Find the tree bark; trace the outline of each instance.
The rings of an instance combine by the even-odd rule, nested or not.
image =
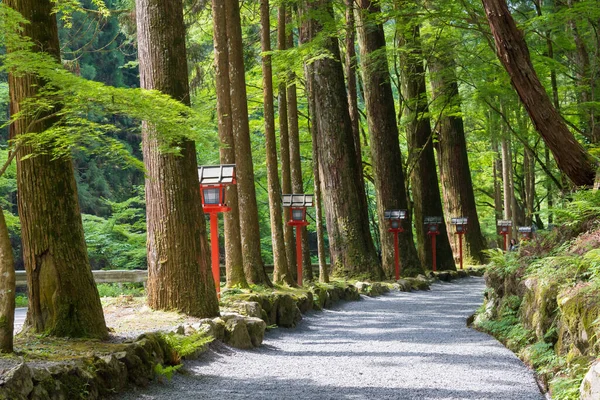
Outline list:
[[[417,248],[420,260],[424,268],[432,268],[432,253],[431,236],[427,234],[424,218],[428,216],[442,217],[442,222],[444,216],[440,193],[433,147],[433,134],[430,124],[423,61],[423,56],[421,48],[419,26],[408,18],[398,22],[399,32],[399,37],[405,49],[401,57],[401,71],[403,78],[402,92],[405,100],[403,113],[407,124],[407,140],[409,148],[409,155],[408,162],[410,174],[414,208],[414,218],[418,244]],[[452,251],[449,241],[445,221],[439,227],[440,233],[437,237],[437,270],[455,270],[456,268]]]
[[[509,11],[505,0],[482,0],[488,21],[495,40],[497,55],[510,76],[512,84],[519,96],[536,128],[552,152],[560,170],[564,172],[575,185],[582,186],[589,186],[593,185],[596,170],[594,163],[589,155],[569,130],[552,103],[544,88],[541,84],[532,65],[528,49],[522,34],[518,29]]]
[[[319,162],[319,149],[317,145],[318,133],[318,127],[314,118],[311,124],[309,119],[312,142],[313,176],[314,174],[314,197],[316,226],[319,270],[319,281],[325,283],[329,283],[329,272],[326,261],[322,209],[321,182],[321,172]],[[311,66],[305,65],[305,70],[310,71],[306,73],[307,79],[307,90],[309,105],[309,109],[312,113],[315,108],[314,98],[311,94],[313,91],[313,83]]]
[[[222,164],[235,164],[235,147],[232,123],[228,57],[227,26],[225,5],[222,0],[212,0],[214,35],[213,34],[215,65],[215,82],[217,98],[217,108],[219,136],[222,145],[220,149],[220,159]],[[226,189],[226,197],[227,203],[231,210],[224,215],[225,256],[226,272],[226,283],[227,287],[239,286],[248,287],[244,272],[239,219],[239,209],[237,189],[237,185],[229,185]]]
[[[13,348],[14,321],[15,305],[15,272],[12,248],[4,215],[0,207],[0,275],[2,278],[0,281],[0,353],[13,353]]]
[[[236,169],[239,209],[245,211],[240,213],[240,228],[244,269],[248,283],[272,285],[264,269],[264,264],[262,259],[257,205],[255,189],[249,126],[242,37],[240,12],[238,0],[224,0],[226,7],[227,32],[229,49],[229,75],[231,87],[231,96],[232,118],[235,147]]]
[[[180,154],[162,154],[159,149],[159,133],[153,125],[143,122],[142,127],[142,143],[144,162],[147,171],[146,186],[148,269],[148,281],[147,285],[148,303],[153,309],[175,310],[199,317],[212,317],[220,314],[213,278],[210,271],[210,255],[206,234],[205,220],[201,205],[195,146],[194,142],[187,140],[177,143],[181,150]],[[136,14],[138,41],[138,51],[141,88],[158,90],[186,104],[190,105],[187,68],[180,67],[186,65],[185,28],[183,18],[183,5],[181,0],[136,0]]]
[[[386,46],[383,25],[374,23],[381,12],[379,6],[369,0],[359,0],[357,15],[361,63],[370,140],[371,155],[377,203],[377,212],[380,223],[379,227],[381,242],[381,255],[384,273],[389,278],[394,276],[395,260],[394,236],[388,230],[388,226],[384,219],[384,210],[389,209],[408,209],[405,182],[394,103],[386,54]],[[400,256],[403,275],[416,275],[423,272],[413,239],[410,214],[403,224],[406,229],[399,237]]]
[[[24,261],[28,282],[29,307],[24,329],[55,336],[105,338],[108,334],[98,293],[92,274],[88,258],[78,201],[77,189],[71,159],[67,157],[53,160],[52,145],[48,145],[48,154],[26,158],[33,153],[30,147],[21,147],[17,154],[17,173],[18,207],[21,226]],[[8,0],[6,4],[18,12],[31,23],[24,25],[21,34],[31,38],[35,51],[44,51],[60,62],[60,51],[56,17],[52,12],[53,3],[47,0]],[[20,111],[24,101],[38,93],[45,83],[33,76],[9,74],[10,110],[12,115]],[[25,116],[9,126],[10,138],[17,139],[20,134],[44,131],[60,121],[50,116],[54,109],[45,115]]]
[[[287,86],[286,82],[287,78],[283,78],[279,86],[279,118],[280,140],[281,178],[282,193],[287,194],[292,193],[290,152],[290,127],[287,102]],[[289,273],[295,281],[295,259],[296,261],[293,227],[285,223],[288,219],[284,209],[284,237]],[[286,50],[287,46],[286,24],[287,14],[285,4],[281,4],[278,9],[278,25],[277,29],[278,47],[280,51]]]
[[[467,147],[461,109],[461,101],[459,93],[453,56],[449,49],[442,49],[429,62],[430,76],[434,101],[438,103],[438,108],[442,110],[437,124],[438,130],[438,141],[437,148],[446,222],[448,227],[452,217],[468,216],[468,228],[464,238],[464,257],[479,263],[485,263],[484,251],[486,246],[481,230],[476,205],[467,151]],[[449,240],[452,245],[455,260],[459,257],[458,241],[454,232],[449,232]]]
[[[271,50],[270,37],[270,9],[268,0],[260,0],[261,35],[263,87],[263,97],[265,128],[267,177],[271,233],[274,267],[273,282],[280,283],[294,284],[292,277],[288,272],[288,263],[285,246],[282,221],[281,188],[279,182],[277,155],[277,147],[275,135],[273,88],[271,58],[269,54]]]
[[[292,189],[293,193],[304,193],[303,176],[302,172],[298,112],[297,89],[295,84],[290,84],[287,89],[288,109],[288,122],[290,137],[290,161],[291,167]],[[302,259],[303,263],[303,280],[310,281],[314,280],[312,269],[312,264],[308,236],[308,231],[307,227],[302,227],[302,247],[303,255]],[[287,48],[293,48],[293,38],[291,30],[287,37]],[[289,79],[293,81],[296,77],[292,74]]]
[[[359,184],[360,174],[357,163],[344,79],[337,38],[327,37],[323,39],[323,49],[333,56],[313,60],[313,77],[314,114],[319,133],[317,143],[320,149],[327,149],[327,152],[319,152],[319,161],[323,179],[322,186],[330,244],[331,262],[336,274],[353,277],[380,279],[383,275],[370,232],[367,211],[361,204]],[[305,29],[308,39],[315,39],[323,29],[321,24],[313,17],[318,14],[321,19],[334,20],[331,0],[305,1]]]

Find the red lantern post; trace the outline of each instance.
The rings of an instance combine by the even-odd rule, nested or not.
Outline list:
[[[211,249],[212,272],[218,297],[220,294],[220,272],[218,234],[218,212],[227,212],[231,210],[225,203],[226,186],[231,185],[236,183],[235,174],[235,165],[217,165],[215,166],[200,166],[198,169],[202,204],[204,213],[208,213],[210,217]]]
[[[384,219],[388,221],[390,228],[387,230],[394,233],[395,262],[395,275],[396,281],[400,279],[399,249],[399,245],[398,234],[404,231],[400,221],[406,219],[406,210],[386,210],[384,213]]]
[[[499,234],[503,236],[504,238],[504,247],[505,251],[508,251],[508,236],[510,235],[511,231],[512,224],[512,220],[499,220],[497,224],[499,230]]]
[[[468,217],[458,217],[451,219],[451,224],[456,226],[455,234],[457,234],[459,238],[459,251],[460,269],[463,270],[463,247],[462,243],[463,236],[467,230],[468,221]]]
[[[303,275],[302,266],[302,249],[301,228],[310,224],[306,220],[306,208],[313,206],[313,194],[284,194],[282,197],[284,207],[289,207],[290,211],[290,218],[288,222],[288,225],[296,227],[296,241],[297,275],[297,282],[299,286],[302,286],[302,273]]]
[[[439,235],[439,226],[442,222],[442,217],[436,217],[426,216],[424,219],[424,223],[427,227],[427,234],[431,237],[432,251],[432,271],[435,272],[437,271],[436,252],[436,236]]]

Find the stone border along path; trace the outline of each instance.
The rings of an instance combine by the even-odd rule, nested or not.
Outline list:
[[[336,308],[306,315],[296,329],[276,329],[267,333],[262,348],[246,351],[236,350],[216,343],[196,361],[186,362],[187,374],[176,374],[172,381],[152,384],[144,389],[119,395],[118,399],[128,400],[135,399],[359,399],[508,399],[512,400],[545,399],[539,390],[532,372],[511,352],[489,335],[467,328],[465,320],[482,304],[483,279],[471,277],[448,283],[434,283],[430,292],[393,292],[377,298],[364,298],[358,302],[341,303]]]

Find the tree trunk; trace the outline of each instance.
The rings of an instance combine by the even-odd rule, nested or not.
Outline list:
[[[322,149],[327,149],[327,152],[319,152],[319,163],[323,173],[322,185],[330,243],[331,263],[336,273],[350,277],[370,277],[378,280],[383,274],[370,233],[367,211],[361,204],[359,184],[360,172],[357,163],[344,79],[337,38],[327,37],[322,39],[324,48],[333,56],[316,59],[312,62],[313,74],[314,115],[318,128],[317,146]],[[309,39],[315,39],[322,31],[322,27],[313,16],[317,14],[322,17],[334,19],[331,0],[318,0],[304,3],[307,13],[305,17],[306,31]]]
[[[220,314],[213,278],[211,274],[210,253],[206,236],[205,220],[201,205],[195,146],[194,142],[186,140],[177,145],[182,149],[180,154],[160,154],[158,133],[153,125],[144,122],[142,126],[142,143],[144,162],[147,171],[146,186],[148,269],[148,281],[147,285],[148,303],[154,309],[175,310],[199,317],[212,317]],[[141,88],[158,90],[186,104],[190,104],[187,68],[180,68],[186,64],[185,29],[183,18],[183,5],[181,0],[136,0],[136,13],[140,78]]]
[[[525,220],[525,226],[531,226],[533,222],[534,205],[535,187],[535,159],[528,149],[524,149],[524,160],[523,162],[524,166],[523,171],[524,169],[525,191],[525,203],[526,207]]]
[[[89,263],[82,224],[75,179],[71,159],[67,157],[53,160],[51,144],[47,148],[49,154],[26,158],[32,154],[31,147],[22,147],[17,154],[17,173],[18,207],[21,224],[24,263],[27,270],[29,306],[24,329],[55,336],[106,338],[108,334],[98,293]],[[52,11],[53,3],[47,0],[10,0],[5,3],[31,22],[24,25],[21,34],[32,39],[34,50],[47,52],[60,61],[60,51],[56,18]],[[22,102],[37,94],[44,83],[31,75],[17,76],[9,74],[10,110],[12,115],[20,111]],[[11,139],[17,139],[20,134],[44,131],[60,121],[48,115],[38,115],[36,121],[27,116],[13,123],[9,128]]]
[[[495,135],[495,131],[489,132],[492,136],[491,142],[492,150],[494,154],[493,164],[494,186],[494,198],[495,220],[496,226],[498,221],[503,218],[502,183],[502,178],[501,178],[503,171],[502,166],[502,162],[498,145],[498,141]],[[490,124],[493,120],[493,113],[490,119]],[[493,126],[495,125],[491,125],[490,128]]]
[[[261,250],[257,203],[256,198],[248,116],[247,100],[240,11],[238,0],[224,0],[226,7],[227,33],[229,49],[229,73],[231,89],[231,97],[232,117],[235,147],[236,169],[239,209],[244,211],[240,213],[240,227],[244,269],[248,283],[270,285],[271,283],[264,269],[264,265],[261,254]]]
[[[273,88],[271,58],[269,54],[271,50],[270,37],[270,9],[268,0],[260,0],[261,35],[263,87],[263,97],[265,128],[267,177],[272,247],[274,266],[273,281],[277,283],[287,283],[293,286],[294,282],[288,271],[288,263],[285,246],[282,221],[281,188],[279,182],[277,155],[277,147],[275,135]]]
[[[282,193],[287,194],[292,193],[290,152],[290,139],[289,135],[290,127],[287,102],[287,90],[286,79],[283,79],[279,86],[279,117],[280,139],[280,148]],[[284,237],[286,252],[288,263],[288,272],[292,277],[296,282],[295,271],[296,258],[293,227],[287,224],[288,217],[284,212]],[[278,25],[277,30],[278,46],[278,50],[282,51],[287,48],[286,21],[287,17],[286,6],[283,4],[278,7]]]
[[[222,0],[212,0],[214,32],[213,38],[214,42],[215,73],[215,82],[217,98],[217,107],[219,134],[222,145],[220,149],[220,161],[224,164],[235,164],[235,147],[232,124],[228,57],[227,26],[225,5]],[[226,197],[227,203],[231,210],[224,214],[226,281],[227,287],[239,286],[248,287],[244,272],[239,219],[239,211],[237,185],[229,185],[226,189]]]
[[[596,106],[590,106],[590,103],[595,101],[594,96],[594,79],[587,47],[583,38],[580,33],[576,22],[573,18],[569,18],[569,25],[572,31],[576,50],[576,59],[577,93],[578,102],[581,108],[581,118],[584,126],[583,133],[592,143],[597,144],[600,142],[600,121],[595,110]],[[567,4],[570,9],[573,9],[575,3],[579,1],[568,0]]]
[[[2,278],[0,281],[0,353],[13,353],[13,348],[14,319],[15,307],[15,272],[12,248],[4,215],[0,207],[0,275]]]
[[[407,197],[395,110],[386,55],[386,46],[383,25],[375,23],[380,12],[380,7],[368,0],[359,0],[357,16],[360,50],[367,116],[370,137],[374,182],[376,193],[381,243],[381,254],[383,267],[386,277],[394,277],[395,261],[394,235],[390,233],[383,214],[386,209],[408,209]],[[413,240],[411,219],[410,215],[403,223],[406,231],[399,235],[399,247],[403,275],[416,275],[423,272]]]
[[[323,220],[322,212],[321,187],[321,173],[319,163],[319,150],[317,145],[318,133],[318,127],[315,120],[310,125],[310,129],[312,141],[312,154],[314,182],[314,197],[317,240],[319,272],[319,281],[325,283],[329,283],[329,272],[327,267],[325,250]],[[309,105],[309,109],[312,113],[315,108],[314,98],[311,94],[313,85],[311,66],[306,65],[305,69],[311,72],[306,72],[307,80],[307,90]]]
[[[429,65],[430,76],[434,101],[438,103],[441,113],[437,124],[438,128],[439,140],[437,144],[440,174],[446,219],[446,225],[450,224],[452,217],[468,216],[468,228],[464,237],[464,257],[483,264],[485,260],[484,252],[486,245],[481,230],[476,205],[468,157],[461,106],[454,61],[452,53],[444,53],[430,60]],[[455,260],[459,257],[458,241],[455,234],[449,232],[449,239],[452,244]]]
[[[420,39],[419,26],[410,20],[398,21],[400,39],[403,43],[404,51],[401,57],[401,72],[403,76],[404,116],[407,123],[407,140],[409,148],[409,156],[408,160],[413,198],[415,222],[419,257],[424,268],[432,268],[432,250],[431,237],[427,232],[424,220],[426,216],[444,217],[433,148],[433,134],[430,124],[422,53]],[[439,227],[440,233],[437,237],[437,270],[455,270],[456,268],[452,251],[449,241],[445,221]]]
[[[560,115],[554,107],[547,93],[541,84],[532,65],[528,49],[522,34],[518,29],[509,11],[505,0],[482,0],[488,21],[495,40],[497,54],[511,78],[511,82],[528,112],[536,129],[540,134],[552,152],[560,170],[564,172],[575,185],[584,186],[589,186],[593,185],[595,174],[595,166],[590,156],[568,129]]]

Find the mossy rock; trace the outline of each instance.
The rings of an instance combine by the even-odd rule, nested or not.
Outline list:
[[[313,293],[309,291],[300,295],[296,295],[295,294],[294,299],[296,302],[297,306],[302,314],[306,313],[307,312],[313,308]]]
[[[594,323],[600,316],[600,297],[595,289],[589,284],[585,284],[581,283],[574,287],[561,292],[558,296],[557,300],[560,313],[558,324],[558,341],[556,345],[556,350],[559,355],[567,355],[571,356],[579,354],[585,356],[599,353],[600,347],[600,326]]]
[[[595,400],[600,399],[600,360],[597,360],[591,367],[585,376],[581,384],[580,389],[580,400]]]
[[[291,328],[296,326],[296,325],[302,318],[301,313],[299,309],[291,295],[287,294],[277,294],[278,298],[276,316],[276,324],[281,327]]]
[[[523,281],[525,291],[520,310],[520,318],[524,328],[534,331],[537,340],[555,342],[558,337],[547,337],[556,318],[557,306],[558,283],[534,278],[529,278]]]

